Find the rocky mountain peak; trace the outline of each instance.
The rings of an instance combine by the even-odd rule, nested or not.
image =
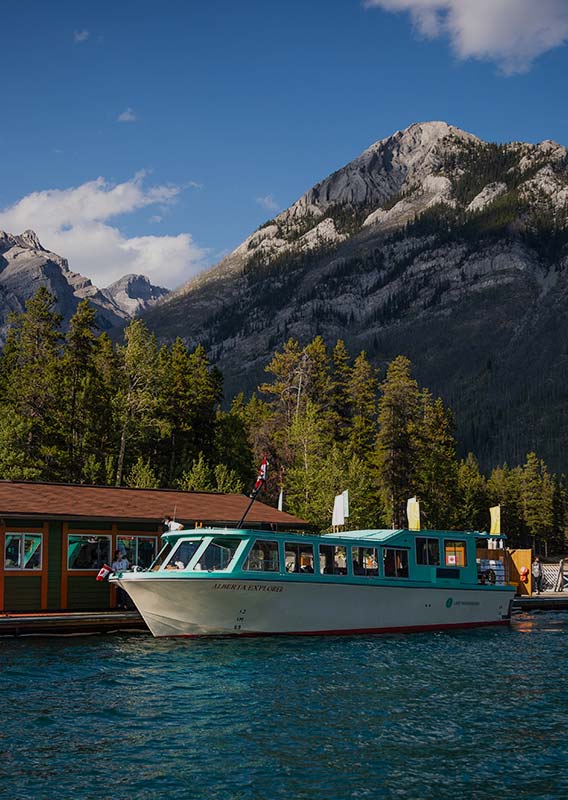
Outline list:
[[[158,337],[170,341],[178,335],[191,347],[201,341],[224,374],[227,395],[259,384],[273,352],[290,337],[304,343],[321,334],[331,346],[340,337],[353,349],[364,349],[378,367],[402,352],[416,363],[424,383],[447,399],[453,406],[464,443],[487,462],[496,457],[516,463],[545,440],[545,459],[564,472],[568,435],[556,434],[563,426],[560,398],[566,395],[566,345],[568,334],[568,150],[555,142],[492,144],[442,121],[417,123],[380,140],[304,193],[295,203],[256,230],[228,256],[151,310],[145,318]],[[548,416],[550,437],[539,435],[535,421]]]
[[[45,248],[41,244],[37,235],[33,230],[29,229],[18,236],[15,237],[16,241],[23,247],[32,249],[40,251],[45,251]]]
[[[126,275],[106,290],[100,290],[86,277],[70,270],[66,259],[46,249],[41,243],[37,234],[31,229],[17,235],[0,230],[0,345],[4,339],[7,328],[8,315],[12,311],[20,312],[24,310],[27,299],[34,295],[40,286],[45,286],[57,299],[57,307],[66,325],[83,299],[88,299],[97,312],[97,323],[100,329],[105,330],[121,325],[140,312],[147,309],[169,292],[165,288],[153,286],[147,277],[140,275]]]
[[[169,289],[153,285],[146,276],[138,274],[127,274],[109,286],[102,290],[104,295],[111,299],[132,317],[153,305],[159,300],[169,294]]]

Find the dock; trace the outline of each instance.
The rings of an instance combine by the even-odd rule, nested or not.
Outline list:
[[[537,595],[535,594],[515,597],[513,603],[513,610],[530,611],[538,610],[541,611],[557,611],[568,610],[568,592],[551,592],[547,591]]]
[[[57,635],[99,634],[117,632],[139,632],[148,630],[144,621],[136,610],[108,610],[97,612],[92,611],[78,612],[63,611],[59,612],[13,613],[0,613],[0,636]]]

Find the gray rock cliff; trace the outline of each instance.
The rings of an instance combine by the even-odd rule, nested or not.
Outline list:
[[[57,310],[62,314],[64,329],[81,301],[87,297],[97,311],[97,324],[101,330],[109,330],[124,323],[141,311],[147,309],[159,299],[167,294],[167,290],[153,286],[145,276],[126,275],[110,287],[100,290],[87,278],[70,270],[66,259],[45,249],[34,231],[28,230],[18,236],[0,230],[0,343],[4,342],[10,312],[20,312],[24,310],[26,301],[34,295],[40,286],[45,286],[57,299]]]
[[[414,125],[372,145],[360,156],[307,191],[294,204],[252,234],[217,265],[194,279],[144,315],[148,324],[163,341],[180,336],[191,346],[201,341],[225,375],[227,395],[254,388],[264,377],[264,366],[290,336],[305,342],[321,333],[331,346],[337,338],[344,338],[353,353],[364,348],[379,369],[400,352],[408,355],[416,366],[417,377],[454,408],[463,449],[473,449],[486,467],[501,462],[520,463],[529,449],[536,449],[557,471],[567,471],[568,432],[564,423],[568,386],[568,150],[555,142],[491,144],[441,121]]]

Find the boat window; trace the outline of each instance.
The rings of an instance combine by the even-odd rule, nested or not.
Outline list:
[[[181,570],[186,569],[202,541],[202,537],[198,539],[178,541],[176,544],[163,568],[167,570]]]
[[[171,552],[172,548],[172,544],[170,542],[166,542],[159,552],[156,558],[149,567],[150,571],[156,571],[160,569],[169,556]]]
[[[393,548],[383,548],[383,564],[385,577],[389,577],[408,578],[409,574],[408,567],[408,550]]]
[[[42,534],[38,533],[13,533],[7,532],[5,535],[5,546],[4,561],[5,569],[41,570],[42,566]]]
[[[314,573],[314,553],[313,544],[291,543],[287,542],[285,545],[285,558],[286,572],[291,573]]]
[[[256,540],[243,566],[243,570],[275,572],[279,572],[280,567],[279,562],[279,558],[278,543],[274,541]]]
[[[503,543],[503,539],[497,539],[478,538],[476,541],[476,556],[478,579],[478,583],[483,584],[495,584],[504,585],[510,580],[509,569],[509,561],[506,550],[495,546],[495,544]]]
[[[463,567],[467,565],[466,550],[466,542],[457,540],[444,540],[445,564],[447,566],[456,566]]]
[[[99,570],[105,563],[109,562],[111,551],[111,536],[99,536],[95,534],[69,534],[68,539],[67,562],[69,570]]]
[[[224,538],[216,538],[211,541],[200,557],[198,563],[195,565],[194,570],[209,571],[228,570],[238,547],[242,540],[239,538],[231,539],[223,537]]]
[[[376,548],[366,547],[352,547],[352,566],[354,575],[373,577],[378,575],[378,554]]]
[[[417,537],[416,542],[416,563],[420,565],[440,565],[440,555],[439,540],[434,538]]]
[[[319,557],[320,571],[322,574],[347,575],[347,555],[345,546],[331,545],[319,545]]]

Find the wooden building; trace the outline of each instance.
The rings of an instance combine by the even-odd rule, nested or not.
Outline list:
[[[159,549],[164,517],[170,515],[189,528],[214,526],[235,527],[250,501],[246,496],[215,493],[198,493],[167,490],[151,490],[43,483],[0,481],[0,611],[97,610],[114,607],[114,588],[106,582],[96,582],[96,576],[103,563],[110,564],[117,549],[124,553],[131,564],[145,568],[151,563]],[[308,527],[304,521],[255,500],[246,520],[247,527],[277,530],[296,530]]]

